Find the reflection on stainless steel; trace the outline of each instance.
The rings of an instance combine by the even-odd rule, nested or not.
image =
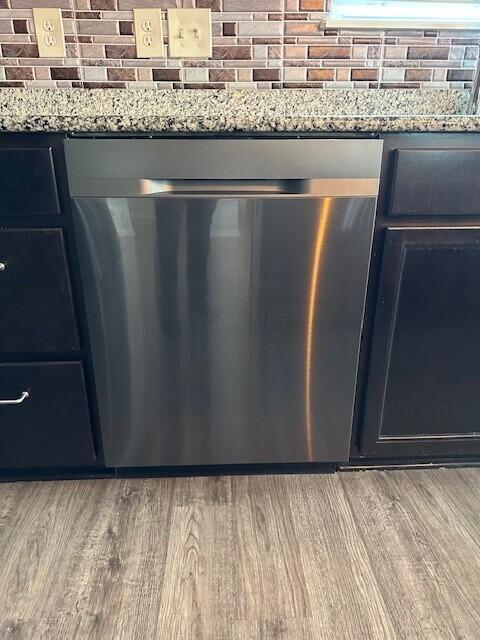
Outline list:
[[[328,220],[332,206],[332,200],[329,198],[325,198],[318,212],[318,216],[317,229],[315,237],[309,295],[306,335],[307,340],[306,347],[305,393],[306,427],[306,436],[308,460],[313,462],[313,438],[312,415],[312,364],[313,338],[315,322],[315,313],[317,302],[318,281],[321,257],[323,249]]]
[[[179,197],[102,197],[74,194],[74,213],[93,352],[103,440],[107,465],[122,466],[322,461],[344,460],[348,458],[359,346],[374,218],[375,197],[326,197],[316,194],[298,194],[270,193],[275,183],[261,185],[249,180],[247,195],[243,190],[213,193],[215,173],[220,171],[212,161],[212,182],[192,191],[194,174]],[[381,146],[375,141],[377,161],[361,168],[367,178],[378,180]],[[69,162],[71,186],[75,176]],[[325,170],[319,177],[332,178]]]

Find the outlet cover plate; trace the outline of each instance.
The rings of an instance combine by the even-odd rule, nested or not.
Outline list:
[[[163,36],[162,17],[160,9],[142,8],[144,9],[134,9],[134,29],[136,44],[137,58],[146,58],[163,57],[165,54],[164,49]]]
[[[168,9],[167,12],[169,39],[169,53],[172,58],[208,58],[212,56],[211,10],[202,8],[200,9]]]
[[[57,8],[33,8],[33,14],[36,34],[38,43],[39,57],[56,58],[65,58],[66,56],[64,32],[62,18],[61,9]]]

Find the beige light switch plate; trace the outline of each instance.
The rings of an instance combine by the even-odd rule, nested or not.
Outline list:
[[[66,57],[65,43],[61,9],[55,8],[33,8],[33,14],[36,34],[38,43],[39,57],[58,58]]]
[[[167,9],[169,40],[169,52],[171,57],[176,58],[207,58],[212,56],[211,9]]]
[[[136,43],[137,58],[147,58],[160,57],[164,56],[164,49],[161,9],[134,9],[134,28]]]

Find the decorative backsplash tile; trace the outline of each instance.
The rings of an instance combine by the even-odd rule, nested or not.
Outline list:
[[[469,86],[479,54],[480,31],[441,31],[433,30],[395,31],[328,29],[325,25],[330,0],[0,0],[0,86],[156,88],[298,88],[303,87],[410,88],[464,88]],[[209,59],[136,59],[132,11],[133,7],[195,7],[212,9],[213,58]],[[31,8],[49,6],[62,8],[67,54],[65,59],[39,58]],[[164,11],[165,41],[168,45],[168,30]]]

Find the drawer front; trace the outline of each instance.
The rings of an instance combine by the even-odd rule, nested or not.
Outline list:
[[[61,229],[35,230],[0,230],[0,298],[3,302],[0,317],[0,352],[17,353],[64,351],[70,351],[79,349],[79,341],[62,233]]]
[[[0,215],[14,216],[29,215],[59,215],[60,210],[51,149],[10,149],[0,149]]]
[[[95,455],[82,365],[78,362],[63,363],[0,364],[0,468],[65,466],[78,465],[89,465],[95,462]]]
[[[389,210],[390,215],[400,216],[405,215],[480,215],[480,150],[474,149],[397,149],[393,154],[394,158],[391,196]]]

